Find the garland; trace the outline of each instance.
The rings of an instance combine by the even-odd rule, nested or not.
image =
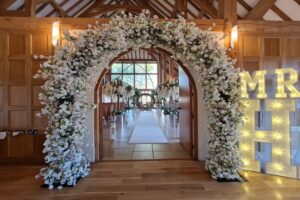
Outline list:
[[[210,135],[208,154],[206,161],[206,169],[210,171],[213,178],[242,179],[238,173],[241,168],[240,152],[238,148],[239,128],[242,114],[239,93],[240,82],[238,70],[234,66],[234,62],[227,57],[225,49],[220,46],[215,35],[208,30],[201,30],[192,23],[188,23],[183,19],[171,21],[160,21],[155,17],[151,17],[148,11],[144,12],[137,16],[123,14],[115,17],[107,24],[91,26],[85,31],[80,34],[76,38],[65,32],[67,42],[65,46],[57,48],[53,57],[43,64],[40,71],[36,77],[46,80],[40,98],[45,107],[40,112],[48,117],[48,126],[46,130],[46,140],[44,144],[45,161],[47,166],[42,168],[38,176],[43,178],[46,185],[51,189],[55,187],[60,188],[65,185],[75,185],[77,180],[89,174],[89,160],[80,147],[84,135],[89,134],[86,125],[86,110],[92,107],[86,100],[87,93],[95,83],[102,69],[109,66],[110,61],[121,53],[130,49],[158,47],[168,51],[172,54],[189,68],[194,68],[197,73],[204,92],[204,99],[208,114],[208,128]]]

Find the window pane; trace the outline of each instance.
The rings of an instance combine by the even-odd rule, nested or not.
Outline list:
[[[119,79],[122,80],[122,76],[120,75],[111,75],[111,80]]]
[[[157,73],[157,63],[147,63],[147,72],[150,73]]]
[[[122,73],[122,63],[114,63],[112,66],[112,71],[111,69],[112,73]]]
[[[123,63],[123,73],[134,73],[134,69],[133,71],[134,68],[133,63]]]
[[[134,75],[123,75],[123,81],[126,83],[131,85],[132,87],[134,84]]]
[[[135,75],[135,87],[139,89],[145,89],[146,87],[146,80],[145,75]]]
[[[156,89],[157,85],[157,75],[147,75],[147,89]]]
[[[135,66],[135,73],[146,73],[146,64],[144,63],[136,63]]]

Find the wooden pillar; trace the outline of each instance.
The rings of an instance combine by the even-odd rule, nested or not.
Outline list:
[[[168,75],[167,71],[168,67],[166,57],[164,53],[163,55],[163,61],[164,71],[164,75],[163,79],[165,79],[162,81],[166,82],[168,79]]]
[[[218,17],[221,19],[225,19],[223,20],[227,21],[231,22],[233,26],[237,24],[237,0],[219,0],[218,3]]]
[[[169,79],[174,78],[174,62],[172,58],[170,58],[169,61]]]
[[[176,14],[178,13],[185,18],[187,18],[187,0],[177,0],[176,2],[175,0],[175,5],[173,11],[173,18],[176,18]]]
[[[159,84],[163,83],[164,81],[164,72],[163,57],[161,53],[159,55],[159,70],[160,68],[159,73],[160,71],[159,76]]]
[[[36,11],[36,0],[25,0],[25,8],[26,16],[31,17],[35,17]]]
[[[227,35],[227,36],[225,40],[225,44],[224,44],[226,48],[230,48],[231,34],[231,30],[233,26],[237,25],[237,0],[219,0],[218,3],[218,17],[225,20],[225,24],[224,31]],[[231,52],[230,51],[231,56],[230,54],[231,57],[235,57],[235,53]]]

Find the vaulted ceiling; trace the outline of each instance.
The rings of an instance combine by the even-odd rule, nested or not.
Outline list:
[[[1,0],[0,5],[0,16],[20,16],[43,17],[87,17],[104,18],[111,17],[120,10],[125,10],[132,13],[139,13],[141,10],[146,9],[150,10],[153,14],[157,15],[161,18],[177,18],[180,16],[190,19],[215,19],[220,18],[218,12],[218,0]],[[300,21],[300,0],[237,0],[237,19],[269,20]],[[236,0],[227,0],[231,2]]]

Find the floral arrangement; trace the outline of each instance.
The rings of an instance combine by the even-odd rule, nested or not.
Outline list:
[[[179,111],[177,107],[176,106],[177,101],[178,103],[179,97],[179,83],[178,79],[170,79],[166,81],[166,82],[159,85],[158,85],[156,89],[158,100],[162,101],[164,105],[162,107],[163,112],[165,115],[174,114],[179,114]],[[172,100],[174,105],[172,107]]]
[[[179,97],[179,83],[178,79],[169,79],[169,80],[162,84],[158,85],[156,91],[157,91],[157,95],[159,99],[163,99],[172,97],[175,101],[178,101]]]
[[[44,144],[45,161],[47,166],[42,168],[38,176],[43,178],[46,185],[51,189],[55,187],[60,188],[65,185],[75,185],[79,179],[88,175],[90,170],[88,158],[81,149],[83,136],[89,134],[86,125],[86,111],[93,106],[86,101],[87,91],[92,89],[102,69],[109,67],[109,63],[119,54],[129,49],[158,47],[170,52],[186,66],[194,69],[197,73],[204,92],[204,99],[209,116],[208,121],[208,127],[210,135],[208,154],[206,161],[206,169],[210,171],[213,178],[237,179],[242,180],[238,172],[242,166],[238,144],[239,134],[237,130],[241,123],[241,105],[239,95],[240,80],[238,70],[234,66],[234,62],[227,57],[226,50],[218,45],[217,36],[208,30],[201,30],[195,24],[187,22],[183,19],[171,21],[160,21],[155,17],[151,17],[147,10],[137,16],[123,13],[115,17],[107,24],[91,26],[76,37],[66,32],[65,37],[67,41],[65,45],[56,49],[54,55],[42,65],[36,77],[47,80],[42,87],[43,91],[39,96],[44,106],[40,113],[48,117],[48,126],[46,130],[46,140]]]
[[[107,83],[103,86],[103,89],[104,95],[109,96],[113,98],[122,97],[124,102],[126,102],[135,95],[135,91],[133,87],[119,79],[115,79]]]

